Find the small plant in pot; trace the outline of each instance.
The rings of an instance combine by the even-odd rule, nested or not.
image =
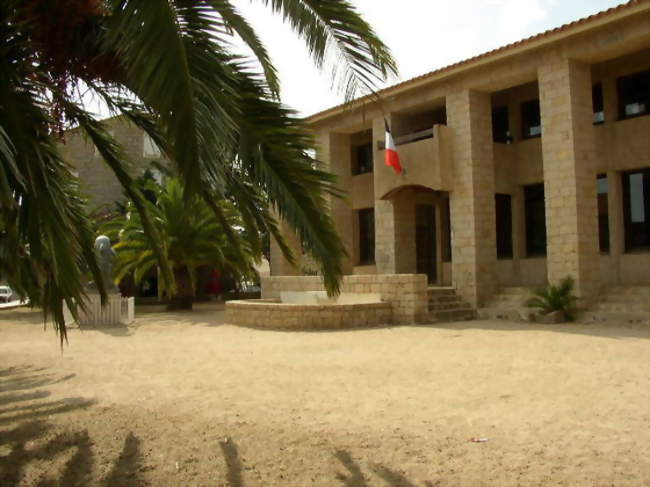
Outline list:
[[[533,296],[527,301],[526,305],[539,311],[540,315],[537,321],[547,323],[560,323],[566,321],[574,321],[575,305],[579,298],[574,293],[575,282],[572,276],[567,276],[556,285],[551,284],[546,287],[534,291]]]

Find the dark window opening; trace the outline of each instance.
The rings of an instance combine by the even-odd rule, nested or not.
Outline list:
[[[604,110],[603,93],[602,84],[598,83],[592,87],[592,94],[593,116],[593,123],[598,124],[603,123],[605,119],[604,116]]]
[[[541,137],[541,115],[539,99],[535,99],[524,103],[521,106],[522,122],[522,137],[525,138]]]
[[[495,194],[496,214],[496,218],[497,258],[502,259],[511,259],[513,256],[512,229],[512,210],[511,195],[507,194]]]
[[[601,253],[609,253],[610,249],[609,217],[608,212],[608,180],[605,174],[597,175],[597,194],[598,216],[599,240],[599,248]]]
[[[372,143],[365,144],[353,147],[353,175],[369,173],[373,172],[373,167],[374,165],[373,160],[374,156]]]
[[[650,167],[646,169],[624,173],[623,176],[624,220],[626,251],[643,250],[650,250]]]
[[[374,210],[373,208],[358,210],[359,247],[359,264],[373,264],[375,260],[375,233]]]
[[[508,144],[512,143],[512,138],[509,126],[509,120],[508,107],[501,107],[493,109],[492,114],[493,141],[497,143],[504,143]]]
[[[443,222],[443,230],[442,261],[445,262],[452,262],[451,227],[451,221],[450,200],[445,198],[443,210],[444,215]]]
[[[526,242],[527,257],[545,256],[547,239],[546,230],[545,206],[544,183],[524,186]]]
[[[650,113],[650,71],[646,71],[617,79],[619,107],[619,118],[624,119],[644,115]]]

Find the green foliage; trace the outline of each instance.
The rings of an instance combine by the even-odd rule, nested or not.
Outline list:
[[[534,296],[529,299],[526,304],[529,307],[538,309],[543,314],[548,314],[557,311],[562,311],[568,320],[573,320],[574,317],[575,305],[578,299],[573,293],[575,282],[572,276],[567,276],[556,285],[549,285],[546,287],[533,291]]]
[[[325,209],[327,198],[340,196],[335,179],[313,158],[314,141],[298,116],[280,103],[277,75],[266,50],[254,31],[229,0],[66,0],[3,0],[0,4],[0,248],[0,271],[15,289],[52,314],[62,341],[65,337],[63,301],[74,311],[84,296],[84,277],[88,271],[98,281],[98,270],[92,250],[94,234],[74,179],[58,145],[65,127],[78,126],[119,181],[139,218],[151,259],[156,258],[164,282],[172,286],[175,281],[156,219],[152,203],[132,176],[126,155],[104,124],[83,106],[81,94],[104,101],[114,115],[120,115],[145,131],[168,158],[182,183],[186,202],[202,199],[220,224],[240,262],[263,247],[261,235],[273,235],[290,262],[295,260],[279,231],[278,217],[290,224],[318,266],[329,293],[339,292],[344,248]],[[338,54],[332,65],[347,99],[371,91],[396,69],[388,50],[347,0],[257,0],[283,16],[284,21],[304,40],[315,63],[324,67],[328,52]],[[231,199],[241,215],[246,241],[228,226],[228,213],[220,202]],[[237,35],[252,49],[253,60],[232,53],[233,35]]]
[[[162,239],[159,243],[164,250],[163,258],[173,272],[175,284],[171,290],[172,301],[185,300],[185,306],[190,305],[196,287],[197,271],[200,266],[214,267],[224,274],[241,280],[254,278],[255,272],[253,265],[257,258],[242,241],[233,246],[221,223],[202,198],[196,197],[186,200],[180,180],[169,177],[162,188],[150,185],[150,190],[157,188],[155,203],[149,203],[148,213],[152,215],[157,235]],[[126,214],[118,216],[101,228],[101,232],[109,236],[113,242],[117,254],[115,266],[115,281],[119,281],[129,274],[133,275],[135,283],[139,284],[149,271],[156,268],[158,262],[150,246],[139,214],[129,201]],[[219,207],[229,227],[235,230],[235,235],[240,239],[241,219],[233,205],[227,202],[219,202]]]

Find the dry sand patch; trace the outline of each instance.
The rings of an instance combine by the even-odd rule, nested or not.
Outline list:
[[[337,332],[278,332],[246,329],[221,324],[224,312],[210,305],[189,313],[146,313],[127,331],[70,331],[70,344],[61,352],[50,329],[44,333],[38,314],[24,309],[0,314],[0,485],[177,485],[286,486],[567,485],[646,485],[650,475],[650,328],[617,325],[568,325],[546,326],[477,321],[433,327],[397,327]],[[486,444],[469,443],[473,436],[490,438]]]

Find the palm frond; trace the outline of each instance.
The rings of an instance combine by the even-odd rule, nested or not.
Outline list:
[[[282,14],[284,18],[292,27],[296,33],[306,41],[309,51],[317,66],[323,67],[328,49],[332,49],[338,53],[339,68],[335,75],[335,81],[342,89],[347,102],[364,92],[373,93],[381,82],[385,81],[388,76],[397,74],[397,67],[388,48],[378,37],[372,28],[359,14],[352,4],[346,0],[261,0],[275,11]]]

